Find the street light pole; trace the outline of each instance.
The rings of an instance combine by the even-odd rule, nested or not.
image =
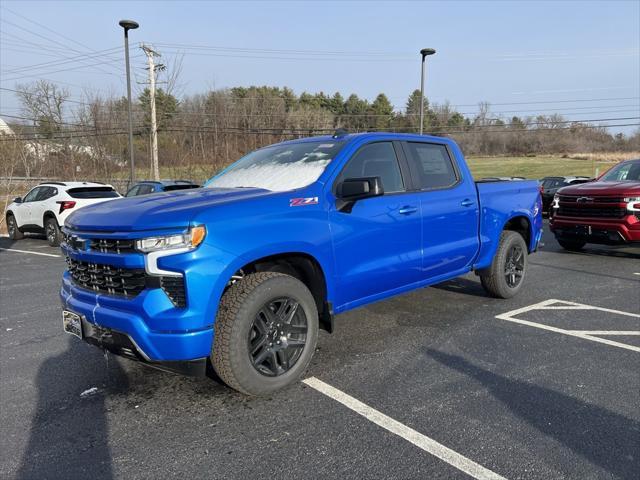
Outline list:
[[[420,125],[419,132],[421,136],[423,134],[424,120],[424,89],[425,67],[425,60],[426,56],[435,54],[437,50],[430,48],[425,48],[420,51],[421,57],[421,70],[420,109]]]
[[[118,23],[124,30],[125,61],[126,67],[127,92],[128,104],[129,141],[130,162],[130,183],[132,184],[135,179],[135,162],[134,155],[133,132],[132,106],[130,72],[128,36],[128,31],[132,29],[136,29],[140,26],[137,22],[130,20],[122,20]]]

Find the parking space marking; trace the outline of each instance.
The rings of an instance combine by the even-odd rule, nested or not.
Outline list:
[[[314,377],[309,377],[302,382],[338,402],[377,425],[398,436],[463,472],[479,480],[505,480],[505,478],[490,470],[478,464],[434,440],[401,423],[334,387]]]
[[[23,250],[13,249],[4,248],[0,248],[0,251],[4,251],[22,253],[51,257],[55,257],[59,258],[61,256],[59,255],[52,254],[37,252]]]
[[[633,351],[640,352],[640,347],[619,342],[604,338],[600,338],[594,335],[612,336],[619,335],[623,336],[634,335],[640,335],[640,331],[618,331],[610,330],[606,331],[596,330],[568,330],[536,322],[514,318],[518,315],[535,310],[595,310],[629,317],[640,318],[640,314],[611,309],[561,300],[554,299],[550,299],[538,303],[504,313],[495,317],[495,318],[519,324],[550,331],[587,340]]]

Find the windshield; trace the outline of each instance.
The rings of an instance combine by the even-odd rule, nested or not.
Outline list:
[[[601,177],[600,181],[631,181],[636,182],[640,181],[640,160],[636,161],[623,163],[613,168]]]
[[[205,188],[260,188],[275,191],[286,191],[300,188],[315,182],[342,147],[344,142],[307,142],[267,147],[250,153],[207,182]]]

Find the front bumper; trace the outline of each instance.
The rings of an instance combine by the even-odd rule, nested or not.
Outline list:
[[[569,217],[554,215],[550,221],[550,229],[557,238],[578,240],[590,243],[616,245],[640,242],[640,219],[633,215],[628,215],[623,218],[615,219],[609,219],[582,217]]]
[[[116,355],[136,361],[157,369],[185,375],[202,377],[206,375],[207,369],[207,357],[192,360],[172,361],[152,361],[129,335],[106,327],[102,327],[88,321],[83,317],[81,317],[83,337],[84,341]]]
[[[143,289],[128,297],[88,288],[96,284],[92,280],[81,284],[74,280],[69,271],[64,272],[60,292],[60,297],[63,308],[84,317],[89,325],[88,331],[110,332],[111,337],[118,340],[115,346],[105,343],[105,336],[99,335],[100,342],[89,336],[87,341],[120,355],[128,356],[123,348],[134,351],[134,358],[153,365],[169,362],[202,361],[210,356],[213,342],[213,329],[219,300],[230,275],[227,271],[235,256],[203,243],[198,249],[183,253],[174,254],[157,259],[157,268],[177,274],[184,282],[185,301],[183,306],[178,306],[160,285],[147,282]],[[84,243],[62,244],[63,253],[73,260],[91,266],[106,265],[126,271],[149,272],[145,255],[137,252],[106,253],[83,247]],[[129,232],[117,233],[111,234],[116,238],[132,238]],[[92,235],[82,232],[71,232],[81,237],[87,237]],[[83,272],[91,276],[92,270]]]
[[[146,290],[136,297],[129,300],[91,292],[74,285],[68,272],[64,272],[60,296],[63,308],[82,316],[92,329],[87,331],[106,329],[120,333],[128,337],[135,346],[136,353],[147,362],[179,361],[203,358],[210,354],[213,337],[213,329],[210,324],[198,330],[185,330],[177,329],[180,323],[180,317],[189,318],[189,312],[176,312],[176,318],[166,325],[172,330],[155,330],[150,327],[156,317],[153,313],[168,317],[170,310],[178,310],[171,305],[166,296],[160,289]]]

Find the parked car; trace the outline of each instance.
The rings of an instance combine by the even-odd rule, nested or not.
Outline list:
[[[84,209],[66,219],[63,250],[68,262],[60,293],[65,330],[109,351],[162,368],[203,375],[208,362],[228,385],[249,395],[267,394],[294,382],[304,372],[314,353],[319,327],[332,332],[334,315],[386,298],[476,271],[488,295],[508,299],[521,290],[527,271],[527,256],[536,250],[541,236],[542,223],[540,190],[536,181],[475,183],[457,144],[448,138],[402,134],[370,133],[309,138],[280,143],[252,152],[216,176],[197,192],[176,191],[150,198],[129,198]]]
[[[92,182],[45,182],[33,188],[22,198],[18,197],[9,205],[5,213],[9,237],[14,240],[22,239],[25,233],[45,233],[49,244],[53,246],[59,245],[61,238],[60,227],[69,214],[86,206],[91,205],[120,197],[119,193],[110,185]]]
[[[592,180],[590,177],[582,176],[551,176],[549,177],[545,177],[540,180],[542,188],[543,212],[550,212],[554,196],[560,188],[571,185],[586,183]]]
[[[165,180],[161,181],[142,181],[135,184],[129,189],[125,195],[125,197],[129,197],[161,192],[166,192],[178,190],[193,189],[201,187],[199,185],[187,180]]]
[[[550,228],[562,247],[569,250],[580,250],[588,243],[616,245],[636,243],[640,242],[640,159],[620,163],[601,176],[596,181],[562,188],[555,195],[553,201],[554,216],[550,221]]]

